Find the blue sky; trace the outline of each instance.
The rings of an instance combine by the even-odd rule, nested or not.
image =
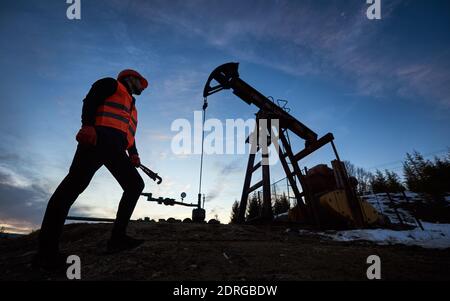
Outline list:
[[[41,1],[5,1],[0,12],[0,63],[2,68],[0,135],[0,224],[17,231],[38,228],[48,198],[68,171],[76,146],[75,135],[79,128],[82,100],[93,82],[102,77],[114,76],[124,68],[137,69],[149,79],[150,87],[136,100],[140,115],[137,142],[142,161],[164,177],[163,185],[158,186],[146,179],[146,190],[162,196],[177,197],[183,190],[188,193],[187,202],[195,201],[198,184],[199,155],[177,156],[170,152],[171,124],[177,118],[193,119],[193,110],[201,110],[203,86],[211,71],[220,64],[232,61],[240,62],[240,76],[264,94],[289,101],[292,114],[320,135],[333,132],[342,158],[369,169],[380,166],[398,171],[406,152],[417,150],[425,154],[440,154],[449,147],[450,129],[450,5],[448,1],[418,1],[382,0],[382,20],[370,21],[366,17],[367,4],[362,0],[340,1],[323,0],[317,1],[139,1],[115,0],[81,1],[81,20],[67,20],[66,15],[67,4],[63,0]],[[232,202],[240,197],[247,155],[211,155],[205,157],[204,191],[207,195],[207,219],[217,214],[222,222],[228,222]],[[103,167],[72,209],[72,214],[114,217],[121,191],[119,185]],[[247,105],[227,90],[211,97],[208,117],[223,120],[233,118],[251,119],[257,108]],[[132,218],[148,216],[152,218],[190,217],[190,208],[162,207],[141,199]],[[330,149],[324,149],[304,162],[307,166],[320,162],[330,163]],[[283,177],[280,167],[272,172],[272,181]],[[302,144],[294,142],[299,151]]]

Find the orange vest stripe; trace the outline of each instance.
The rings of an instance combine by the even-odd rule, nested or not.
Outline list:
[[[132,116],[131,115],[131,120],[136,127],[137,125],[137,120]]]
[[[134,129],[130,126],[129,125],[128,129],[134,137],[135,134],[135,129]]]
[[[101,112],[97,113],[97,116],[104,117],[106,117],[113,118],[125,123],[125,124],[127,127],[129,122],[128,118],[126,118],[120,115],[109,112]]]
[[[104,105],[116,108],[117,109],[124,110],[122,111],[130,112],[130,109],[124,105],[121,104],[116,102],[106,101],[105,102],[103,105]]]

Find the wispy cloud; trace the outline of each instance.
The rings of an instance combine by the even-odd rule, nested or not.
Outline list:
[[[319,74],[329,76],[354,83],[352,93],[366,96],[385,97],[393,93],[411,99],[420,98],[439,106],[450,107],[449,86],[445,84],[450,81],[448,66],[442,63],[450,61],[450,55],[444,51],[424,56],[418,52],[413,59],[402,59],[402,54],[386,27],[401,6],[407,5],[406,1],[396,0],[383,2],[383,21],[376,23],[367,20],[365,13],[367,6],[364,1],[330,1],[323,5],[317,1],[230,1],[203,1],[152,1],[139,6],[129,7],[136,15],[173,29],[186,37],[199,38],[210,46],[227,52],[238,59],[270,67],[297,76],[315,75]],[[403,72],[414,68],[421,65],[421,69],[409,74]],[[175,84],[183,90],[183,85],[190,84],[184,80]],[[431,62],[430,55],[439,58]]]
[[[24,166],[33,164],[15,155],[5,154],[1,156],[0,173],[0,222],[7,232],[27,233],[40,227],[48,201],[51,197],[53,184],[41,174],[35,171],[30,171],[26,173],[19,168],[14,168],[13,165]],[[115,208],[93,206],[84,204],[75,204],[69,214],[74,215],[102,217],[111,217],[115,216]]]
[[[234,159],[231,161],[223,163],[224,160],[219,161],[215,161],[214,166],[211,170],[216,171],[217,175],[213,183],[212,187],[209,187],[206,199],[207,202],[211,202],[229,195],[232,186],[235,186],[230,179],[230,177],[238,173],[242,173],[245,167],[245,163],[246,159],[240,158],[238,159]]]
[[[73,208],[71,210],[69,214],[72,215],[76,216],[91,217],[110,218],[114,218],[116,214],[116,209],[113,208],[101,207],[86,205],[79,205],[75,204]]]
[[[16,226],[18,230],[26,228],[29,229],[36,228],[40,223],[46,205],[45,201],[49,199],[49,192],[43,187],[32,183],[25,177],[2,167],[0,170],[0,222],[4,224],[8,224],[8,228],[12,229]]]
[[[241,172],[243,168],[244,161],[240,158],[241,159],[235,159],[225,164],[219,161],[215,161],[215,165],[218,170],[219,170],[219,174],[225,176],[231,175],[238,172]]]

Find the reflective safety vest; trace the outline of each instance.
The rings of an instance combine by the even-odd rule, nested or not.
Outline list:
[[[131,147],[134,143],[134,139],[137,127],[137,111],[135,106],[133,103],[133,98],[128,92],[126,88],[122,83],[118,81],[116,92],[105,100],[103,104],[98,107],[96,114],[95,125],[100,126],[112,127],[126,133],[128,145],[127,149]]]

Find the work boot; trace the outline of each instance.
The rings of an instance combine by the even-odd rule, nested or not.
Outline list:
[[[107,252],[110,253],[114,253],[132,249],[136,248],[144,242],[144,240],[140,239],[136,239],[131,237],[127,235],[122,235],[120,236],[112,236],[110,240],[107,243]]]
[[[67,265],[66,262],[67,256],[61,253],[47,254],[37,252],[33,257],[31,266],[33,271],[41,272],[45,272],[61,274],[65,274]]]

